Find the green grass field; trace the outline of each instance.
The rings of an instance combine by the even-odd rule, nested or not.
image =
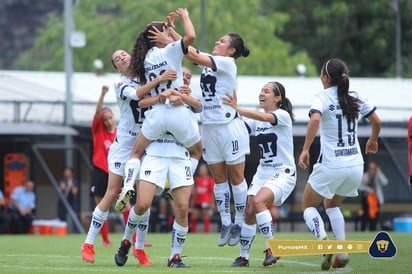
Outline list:
[[[113,243],[112,247],[103,247],[100,236],[97,240],[95,247],[95,264],[90,264],[82,261],[80,254],[80,247],[86,235],[71,234],[66,236],[0,235],[0,273],[113,273],[117,272],[126,273],[261,273],[321,273],[320,266],[320,256],[290,256],[281,258],[276,264],[269,267],[262,267],[264,244],[263,238],[258,234],[252,247],[249,267],[239,268],[230,267],[230,265],[239,254],[239,246],[231,247],[218,247],[216,243],[218,238],[218,233],[204,234],[189,234],[182,255],[188,255],[182,260],[192,267],[188,269],[170,269],[166,267],[166,261],[170,251],[171,238],[169,234],[148,234],[148,239],[154,246],[145,248],[154,266],[140,267],[130,251],[128,263],[122,267],[117,267],[114,262],[114,254],[121,238],[121,234],[111,234],[110,238]],[[370,257],[368,253],[360,253],[350,254],[350,261],[345,269],[331,270],[323,273],[412,273],[412,234],[398,233],[389,233],[397,249],[397,255],[391,259],[375,259]],[[310,240],[314,237],[308,233],[285,233],[281,232],[275,236],[279,239],[303,239]],[[347,234],[347,240],[373,240],[375,233],[359,233]]]

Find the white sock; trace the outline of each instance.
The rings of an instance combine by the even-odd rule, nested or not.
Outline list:
[[[101,228],[103,224],[107,219],[109,212],[102,212],[96,205],[96,207],[93,212],[91,221],[87,235],[85,242],[86,243],[94,245],[96,237],[100,232]]]
[[[309,230],[314,234],[316,238],[322,240],[327,238],[327,235],[325,229],[324,222],[317,209],[313,207],[309,207],[304,210],[303,216],[307,226],[308,226]]]
[[[179,225],[175,220],[173,224],[172,235],[172,244],[171,253],[169,258],[172,259],[175,254],[179,254],[180,255],[183,248],[183,245],[186,239],[186,237],[188,233],[188,227],[184,227],[180,225]]]
[[[190,159],[191,164],[192,176],[193,176],[197,168],[199,162],[200,161],[192,157]]]
[[[123,239],[128,239],[126,240],[132,241],[132,237],[138,226],[143,217],[143,215],[137,215],[135,212],[134,207],[129,210],[128,222],[127,220],[123,237]]]
[[[227,182],[216,184],[215,183],[214,189],[214,193],[217,210],[219,212],[221,219],[222,225],[227,226],[228,226],[232,223],[231,219],[230,206],[230,191],[229,186]]]
[[[137,227],[136,231],[137,231],[135,247],[137,249],[144,249],[144,242],[146,239],[148,232],[149,223],[150,213],[150,209],[149,207],[143,215],[140,222]]]
[[[345,223],[343,215],[339,207],[333,207],[335,208],[330,208],[326,209],[326,214],[328,215],[334,235],[337,240],[345,240]]]
[[[235,207],[235,224],[241,225],[244,223],[245,215],[245,211],[247,199],[247,184],[245,180],[244,180],[238,185],[232,185],[233,198]]]
[[[335,208],[330,208],[326,209],[326,214],[328,215],[335,238],[335,239],[340,240],[345,240],[346,237],[345,232],[345,221],[342,213],[339,207],[333,207]],[[349,257],[350,256],[346,253],[342,253],[344,254],[337,254],[336,256],[341,260],[348,259]]]
[[[131,158],[126,162],[125,169],[125,174],[124,185],[134,184],[134,182],[135,182],[140,170],[140,160],[137,158]]]
[[[272,219],[272,217],[268,209],[263,211],[256,214],[256,219],[257,225],[261,234],[265,239],[265,241],[267,248],[269,248],[268,244],[266,240],[275,238],[274,237],[274,229]]]
[[[251,246],[256,234],[256,224],[251,224],[251,225],[244,223],[243,224],[241,228],[240,241],[240,257],[243,257],[247,259],[249,258],[249,255]]]

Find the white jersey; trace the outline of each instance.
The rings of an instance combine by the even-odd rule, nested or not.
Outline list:
[[[333,86],[318,93],[312,103],[309,115],[315,112],[321,113],[320,130],[320,138],[321,148],[318,162],[330,168],[337,168],[360,165],[364,163],[357,136],[358,124],[358,120],[349,121],[344,117],[338,100],[337,87]],[[360,108],[359,116],[369,116],[377,108],[360,98],[359,110]]]
[[[139,132],[145,117],[144,113],[148,108],[139,108],[138,103],[139,98],[137,97],[136,90],[140,86],[137,80],[123,75],[121,75],[118,81],[114,83],[115,90],[117,102],[118,106],[120,110],[120,116],[119,123],[117,127],[117,131],[116,140],[121,143],[126,145],[130,145],[130,148],[132,148],[135,139]]]
[[[237,67],[234,58],[230,57],[216,56],[208,55],[214,65],[215,69],[210,68],[205,66],[201,66],[202,69],[200,82],[202,91],[202,106],[201,119],[203,124],[224,124],[230,122],[236,115],[236,111],[230,106],[223,103],[223,97],[227,94],[233,95],[233,94],[237,89]]]
[[[158,85],[158,86],[151,90],[151,96],[155,96],[167,89],[170,88],[178,90],[183,84],[183,78],[182,61],[187,50],[184,47],[182,38],[181,39],[173,43],[168,44],[167,46],[163,48],[153,47],[147,52],[144,63],[145,71],[145,76],[148,83],[158,77],[162,74],[168,69],[173,69],[177,74],[177,79],[173,81],[163,82]],[[164,104],[158,104],[153,106],[154,107]]]
[[[256,135],[256,141],[258,145],[260,153],[260,158],[259,165],[256,172],[262,178],[269,178],[273,177],[273,174],[286,169],[295,170],[294,149],[293,144],[292,121],[288,112],[282,109],[278,109],[270,113],[276,117],[276,123],[274,124],[267,122],[259,121],[252,119],[245,120],[251,135]]]
[[[146,149],[146,154],[153,156],[168,157],[178,158],[183,159],[189,159],[190,157],[189,151],[181,144],[170,134],[166,134],[162,138],[155,140],[151,143],[149,145]]]

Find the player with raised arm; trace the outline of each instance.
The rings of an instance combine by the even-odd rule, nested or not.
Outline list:
[[[131,65],[133,70],[133,74],[140,77],[141,82],[151,81],[163,74],[166,69],[173,69],[177,74],[177,80],[162,83],[151,90],[150,95],[155,99],[163,90],[165,92],[146,114],[146,119],[142,126],[142,130],[136,139],[130,159],[126,165],[126,177],[124,181],[123,189],[116,204],[116,210],[122,210],[130,199],[135,196],[134,185],[136,178],[140,168],[140,161],[145,149],[152,141],[160,138],[165,134],[169,132],[182,144],[189,149],[191,154],[192,170],[195,170],[202,153],[202,149],[197,122],[190,110],[184,105],[177,104],[173,102],[174,99],[181,100],[186,104],[193,106],[196,109],[200,109],[200,101],[184,93],[179,92],[179,89],[183,84],[182,60],[187,52],[189,45],[196,39],[196,34],[189,16],[187,9],[179,8],[175,13],[182,21],[184,25],[184,35],[180,40],[169,43],[154,43],[150,38],[154,30],[168,31],[165,23],[158,22],[154,22],[148,25],[143,32],[138,35],[133,49]]]
[[[259,95],[259,106],[263,108],[264,112],[238,107],[236,93],[232,96],[228,95],[224,102],[230,105],[240,114],[248,118],[245,122],[250,133],[255,136],[260,152],[260,160],[255,174],[248,190],[248,198],[245,221],[241,228],[240,239],[241,243],[240,248],[240,256],[235,259],[231,266],[236,267],[240,267],[249,266],[249,256],[251,246],[256,234],[256,224],[266,241],[265,258],[263,262],[264,267],[276,263],[277,259],[272,253],[266,240],[274,239],[274,230],[271,213],[268,208],[272,205],[281,206],[294,189],[296,182],[296,170],[294,156],[292,125],[293,120],[292,104],[286,96],[284,86],[278,82],[268,82],[263,86]]]
[[[220,237],[218,241],[218,246],[223,246],[227,244],[231,246],[235,245],[239,242],[241,227],[244,221],[247,196],[247,184],[244,177],[245,155],[249,153],[249,136],[245,125],[239,114],[231,107],[223,103],[223,99],[227,93],[233,96],[233,91],[237,89],[237,72],[236,59],[242,56],[246,58],[249,54],[249,49],[245,46],[242,37],[235,33],[228,33],[215,42],[215,46],[211,54],[202,53],[191,47],[186,57],[192,62],[199,65],[202,69],[200,82],[202,91],[201,133],[202,137],[203,156],[209,167],[215,182],[214,191],[216,206],[221,218],[222,227]],[[230,198],[229,177],[232,188],[235,211],[235,222],[233,225],[230,209]]]
[[[82,259],[90,263],[94,263],[94,242],[108,216],[110,208],[116,200],[121,189],[124,173],[126,161],[128,160],[136,137],[139,132],[145,116],[144,113],[147,109],[138,107],[138,101],[161,81],[168,81],[176,78],[176,73],[172,70],[167,70],[163,75],[144,85],[140,85],[137,78],[131,77],[130,62],[130,56],[125,50],[116,50],[112,56],[112,63],[115,70],[120,73],[120,77],[114,84],[117,102],[121,115],[117,129],[116,138],[110,148],[108,156],[109,178],[107,190],[104,196],[94,209],[86,239],[81,248],[82,255]],[[147,231],[137,235],[137,241],[144,242]]]

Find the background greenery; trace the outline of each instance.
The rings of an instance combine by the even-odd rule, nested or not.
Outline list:
[[[110,62],[111,53],[118,48],[130,50],[137,34],[152,20],[163,20],[168,12],[180,7],[187,7],[198,34],[195,46],[210,53],[215,41],[228,32],[239,32],[252,52],[248,58],[240,58],[238,62],[239,73],[250,75],[296,75],[296,65],[302,63],[306,65],[308,76],[317,76],[320,65],[329,57],[338,57],[344,59],[350,67],[352,76],[395,76],[395,32],[396,26],[395,13],[391,5],[392,0],[225,0],[176,0],[170,1],[152,0],[127,1],[123,0],[79,0],[74,11],[75,29],[86,32],[87,38],[87,47],[74,49],[74,71],[93,71],[93,60],[98,58],[104,61],[106,71],[111,71]],[[62,13],[50,13],[43,28],[38,29],[37,37],[33,47],[20,54],[12,65],[12,69],[45,70],[63,70],[64,51],[63,46],[64,22]],[[412,77],[412,1],[399,0],[402,19],[402,68],[404,77]],[[201,28],[201,8],[204,3],[204,24]],[[181,24],[177,21],[177,27],[181,32]],[[203,28],[204,35],[200,34]]]

